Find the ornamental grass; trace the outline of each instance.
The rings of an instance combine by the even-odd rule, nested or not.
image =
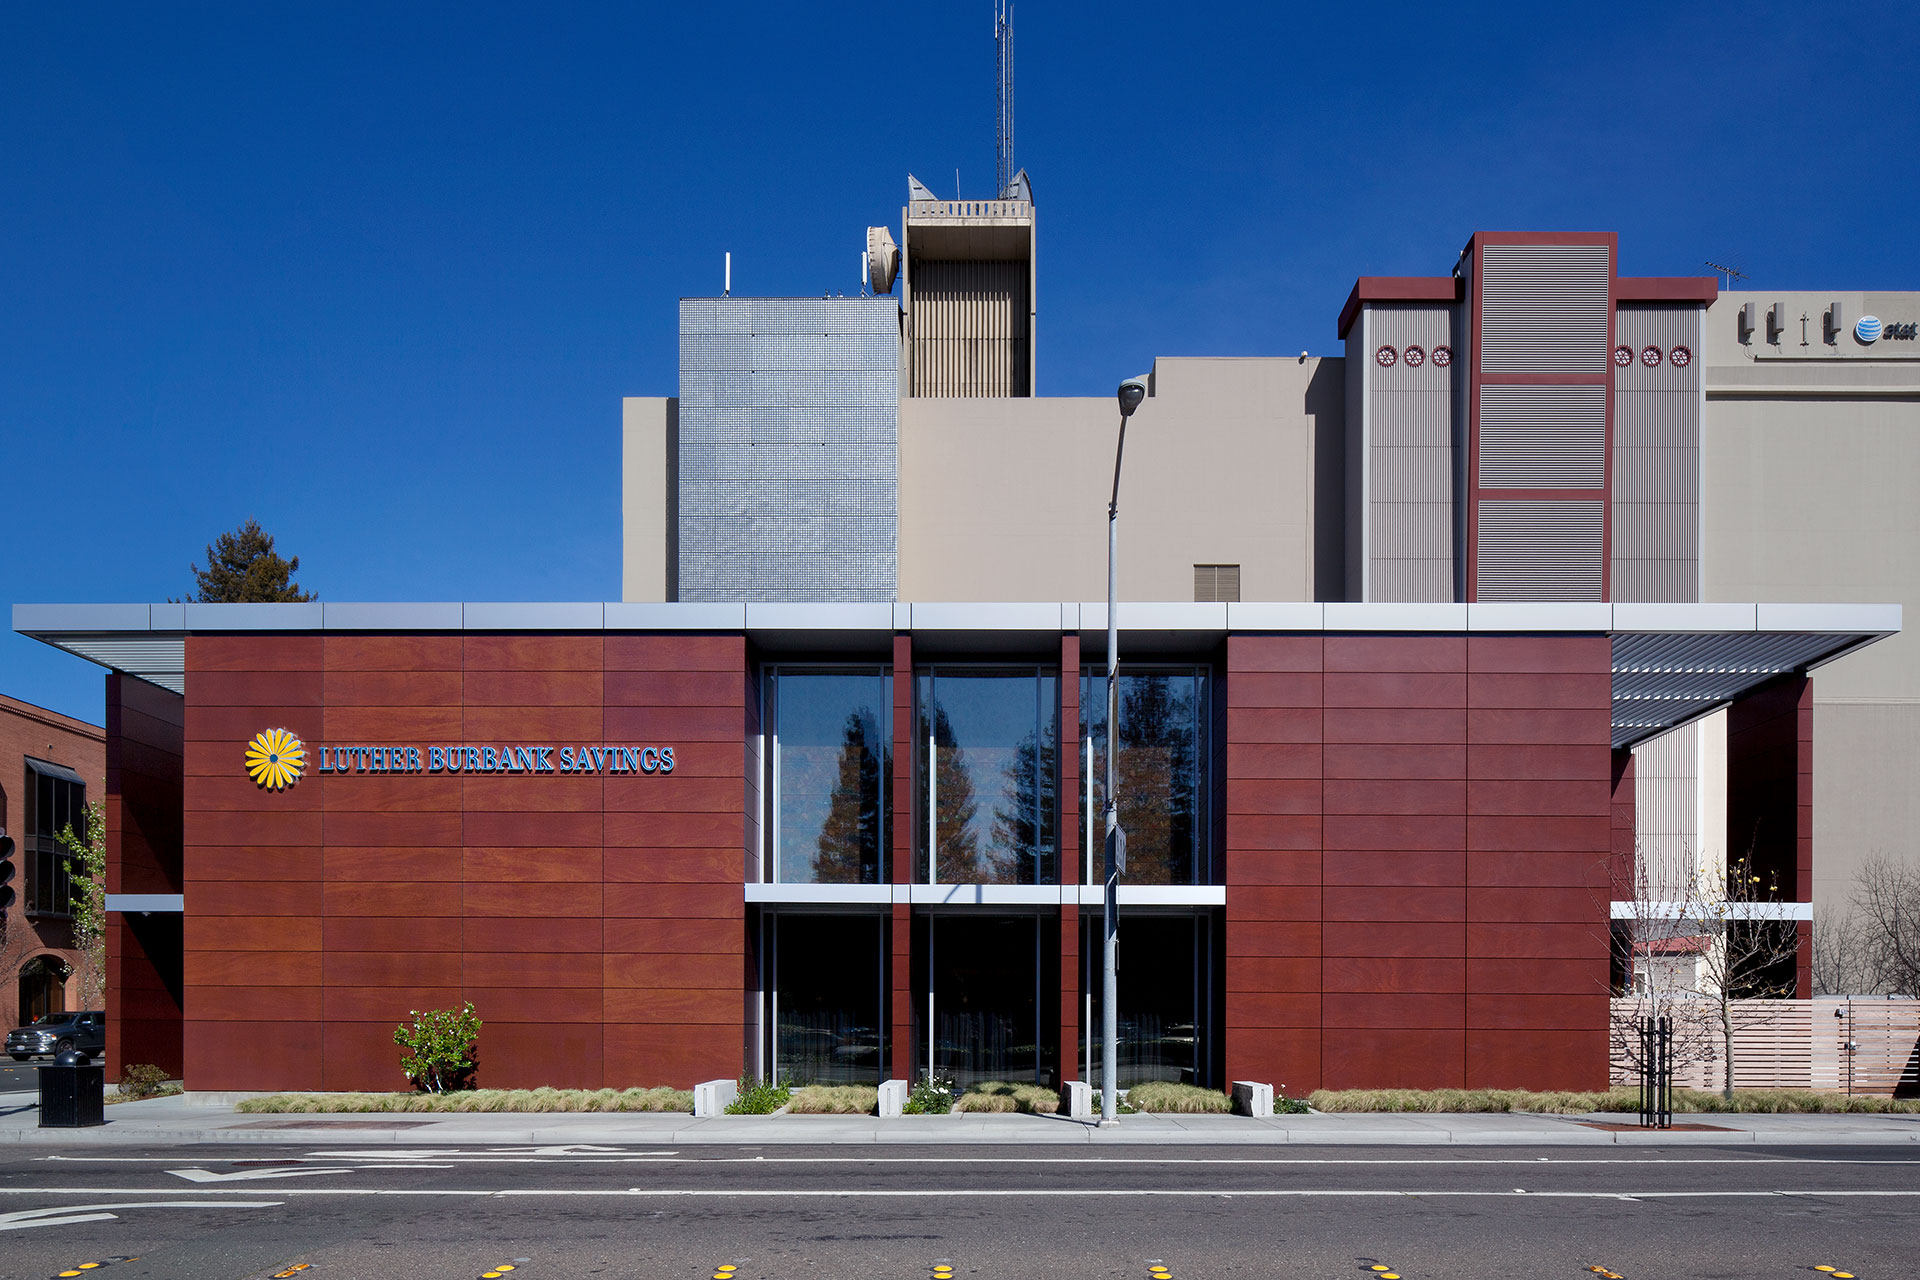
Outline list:
[[[1137,1112],[1193,1114],[1231,1112],[1231,1099],[1220,1091],[1193,1085],[1167,1081],[1148,1081],[1132,1086],[1126,1093],[1126,1102]]]
[[[1042,1114],[1056,1114],[1060,1108],[1060,1096],[1056,1091],[1032,1084],[988,1081],[971,1086],[955,1100],[952,1110],[956,1112]]]
[[[794,1089],[787,1105],[789,1114],[829,1115],[864,1115],[876,1113],[878,1105],[878,1087],[868,1085],[810,1085]]]
[[[693,1112],[693,1094],[689,1091],[662,1087],[588,1090],[545,1088],[511,1090],[485,1089],[439,1093],[382,1093],[276,1094],[242,1100],[235,1110],[247,1114],[422,1113]]]

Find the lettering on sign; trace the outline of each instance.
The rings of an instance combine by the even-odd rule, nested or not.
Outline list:
[[[333,775],[384,774],[554,774],[669,775],[675,770],[673,746],[601,744],[553,745],[446,745],[323,746],[318,749],[315,772]],[[307,771],[311,749],[288,729],[276,727],[257,734],[246,746],[243,767],[261,790],[282,791],[295,785]]]
[[[317,771],[321,774],[672,774],[675,765],[673,746],[583,744],[566,746],[484,745],[451,744],[447,745],[351,746],[324,746],[319,749]]]

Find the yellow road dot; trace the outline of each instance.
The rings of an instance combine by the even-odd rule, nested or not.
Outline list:
[[[502,1274],[497,1271],[488,1271],[481,1274],[481,1280],[500,1280]]]
[[[75,1277],[84,1274],[77,1270],[69,1270],[58,1273],[60,1277]]]
[[[1853,1273],[1841,1271],[1836,1271],[1831,1274],[1836,1277],[1836,1280],[1853,1280]]]
[[[1400,1276],[1396,1273],[1388,1272],[1382,1272],[1382,1280],[1400,1280]]]

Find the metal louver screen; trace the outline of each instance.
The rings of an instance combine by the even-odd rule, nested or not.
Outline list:
[[[1028,395],[1028,265],[1021,261],[956,261],[926,260],[913,263],[911,280],[912,336],[911,355],[912,395],[924,397],[999,397]]]
[[[1601,489],[1605,488],[1606,387],[1598,385],[1483,385],[1480,390],[1478,485],[1489,489]]]
[[[1476,574],[1478,601],[1598,601],[1603,598],[1604,502],[1598,498],[1483,500],[1478,507]]]
[[[1483,246],[1479,335],[1482,371],[1489,373],[1605,374],[1608,367],[1610,256],[1607,245],[1533,245],[1489,244]]]
[[[1194,565],[1194,598],[1196,602],[1238,602],[1240,598],[1240,564],[1223,565]]]

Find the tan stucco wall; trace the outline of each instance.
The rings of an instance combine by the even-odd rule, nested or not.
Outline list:
[[[1707,410],[1703,435],[1703,589],[1705,600],[1900,603],[1907,630],[1815,672],[1815,902],[1822,905],[1846,900],[1859,859],[1880,850],[1920,863],[1920,826],[1914,792],[1920,769],[1920,500],[1920,362],[1905,358],[1919,343],[1877,344],[1881,358],[1813,361],[1755,357],[1731,340],[1738,300],[1759,300],[1761,315],[1772,296],[1788,299],[1795,345],[1801,309],[1811,312],[1813,341],[1818,344],[1818,301],[1840,298],[1850,323],[1866,307],[1888,318],[1920,310],[1920,295],[1773,295],[1725,295],[1708,314]],[[1754,384],[1778,379],[1807,387],[1846,387],[1848,393],[1788,394],[1760,391]]]
[[[1243,600],[1314,600],[1316,580],[1339,581],[1341,361],[1221,358],[1157,360],[1153,396],[1136,412],[1128,431],[1121,495],[1119,595],[1126,600],[1191,600],[1194,564],[1241,564]],[[1097,600],[1106,594],[1106,506],[1110,495],[1118,411],[1112,398],[902,399],[900,420],[899,599],[929,601]],[[1336,532],[1319,549],[1328,563],[1315,568],[1315,520]]]
[[[671,503],[673,474],[670,464],[669,437],[676,403],[673,399],[628,397],[622,401],[622,599],[631,602],[660,602],[670,599],[672,542],[676,515]]]

